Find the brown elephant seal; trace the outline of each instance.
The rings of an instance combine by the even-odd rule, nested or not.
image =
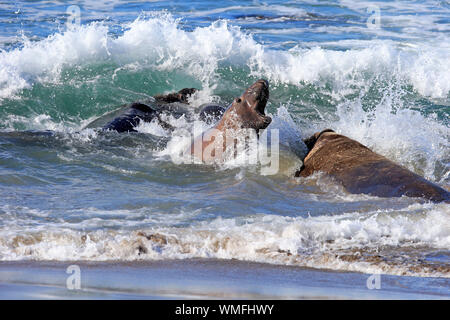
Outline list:
[[[367,194],[382,197],[398,197],[402,196],[415,197],[422,197],[435,202],[450,202],[450,193],[442,188],[405,168],[372,151],[361,143],[327,129],[312,136],[304,141],[310,150],[304,160],[304,166],[294,175],[305,177],[319,171],[327,173],[343,185],[348,192],[356,194]]]
[[[196,137],[189,150],[191,154],[204,162],[208,162],[220,161],[230,145],[236,145],[237,137],[238,132],[243,129],[251,129],[258,135],[260,130],[264,129],[270,124],[272,119],[265,115],[265,109],[269,96],[269,84],[267,80],[260,79],[253,84],[239,97],[234,99],[233,103],[229,106],[215,126]]]

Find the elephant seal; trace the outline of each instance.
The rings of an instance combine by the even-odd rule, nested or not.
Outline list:
[[[398,197],[402,196],[415,197],[422,197],[435,202],[450,202],[450,193],[437,185],[376,153],[360,143],[345,136],[335,133],[332,129],[327,129],[312,136],[304,141],[309,151],[304,160],[304,166],[294,175],[305,177],[319,171],[325,172],[341,183],[348,192],[356,194],[367,194],[382,197]]]
[[[137,102],[130,105],[123,109],[122,113],[117,117],[102,127],[102,130],[113,130],[119,132],[138,132],[134,129],[142,122],[150,122],[156,119],[163,128],[173,130],[173,127],[169,124],[161,119],[160,115],[164,112],[174,113],[174,107],[169,105],[176,103],[187,104],[189,96],[196,92],[196,88],[185,88],[175,93],[170,93],[166,95],[156,95],[153,100],[156,100],[146,104]]]
[[[157,95],[150,99],[145,101],[128,104],[123,105],[117,109],[95,120],[84,128],[100,128],[105,131],[106,130],[121,132],[138,132],[135,128],[142,122],[149,122],[156,120],[164,129],[173,131],[174,127],[162,120],[161,114],[171,115],[178,118],[184,115],[190,120],[192,113],[187,107],[189,104],[188,98],[197,91],[195,88],[185,88],[177,92],[164,95]],[[200,106],[199,119],[208,124],[216,123],[225,112],[226,108],[215,103],[208,103]]]
[[[121,115],[115,118],[102,127],[102,130],[113,130],[119,132],[136,132],[135,127],[139,125],[141,121],[148,122],[158,119],[160,123],[164,124],[166,128],[171,125],[169,125],[161,120],[157,111],[153,108],[145,104],[141,103],[133,103],[123,111]]]
[[[267,80],[260,79],[253,84],[239,97],[234,100],[232,104],[227,108],[223,115],[215,126],[196,137],[191,145],[189,150],[191,154],[205,162],[211,162],[221,160],[221,157],[225,152],[230,141],[236,146],[235,134],[241,129],[250,129],[255,130],[256,135],[270,124],[272,119],[264,114],[269,95],[269,84]]]
[[[135,102],[130,104],[126,104],[111,112],[104,115],[88,124],[85,128],[100,128],[105,131],[106,130],[121,132],[136,132],[135,127],[142,122],[149,122],[156,120],[165,129],[173,130],[173,126],[162,120],[161,115],[166,114],[172,115],[176,118],[189,114],[188,105],[188,100],[190,96],[196,92],[196,88],[185,88],[177,92],[164,95],[157,95],[150,99],[140,102]]]

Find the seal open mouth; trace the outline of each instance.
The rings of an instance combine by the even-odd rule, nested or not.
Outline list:
[[[269,85],[268,80],[260,79],[247,89],[243,96],[247,102],[249,106],[261,115],[265,116],[265,109],[269,96]]]
[[[251,128],[256,130],[257,132],[261,129],[265,129],[270,124],[272,119],[268,116],[265,115],[265,109],[269,96],[269,85],[268,80],[260,79],[247,88],[241,96],[237,98],[235,98],[233,102],[227,110],[222,118],[225,121],[230,118],[229,114],[234,114],[236,117],[236,124],[241,128]]]
[[[246,90],[242,96],[242,98],[249,108],[255,112],[254,125],[255,129],[264,129],[270,124],[272,119],[265,115],[265,109],[269,96],[269,85],[268,81],[264,79],[261,79],[257,81]]]

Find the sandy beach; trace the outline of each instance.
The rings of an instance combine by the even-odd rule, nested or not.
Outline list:
[[[106,263],[82,262],[65,263],[57,262],[1,262],[0,267],[0,299],[7,299],[447,299],[449,294],[450,280],[442,278],[421,278],[380,275],[380,289],[367,289],[367,280],[370,275],[357,273],[323,271],[303,268],[244,262],[229,260],[215,260],[195,259],[191,260],[120,263],[110,262]],[[79,265],[81,273],[81,290],[69,290],[66,283],[69,276],[66,272],[69,265]]]

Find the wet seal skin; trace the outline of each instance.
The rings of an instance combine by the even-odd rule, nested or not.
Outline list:
[[[221,149],[224,155],[227,147],[225,136],[230,132],[241,129],[254,129],[258,135],[259,131],[265,129],[271,122],[271,118],[265,115],[265,109],[269,96],[269,84],[267,80],[261,79],[250,86],[240,97],[236,98],[230,106],[226,110],[216,125],[202,134],[195,138],[190,147],[191,154],[205,162],[209,162],[214,160],[219,160],[214,150]],[[224,139],[204,139],[213,130],[222,133]],[[207,150],[212,150],[212,152],[204,152]],[[216,145],[220,143],[223,145]],[[220,140],[223,142],[218,142]]]
[[[450,202],[450,193],[437,185],[386,158],[372,151],[360,143],[345,136],[335,133],[332,129],[327,129],[312,136],[304,141],[310,150],[304,160],[304,164],[300,170],[296,172],[295,177],[306,177],[320,171],[330,175],[337,181],[342,184],[348,192],[356,194],[367,194],[382,197],[399,197],[403,196],[414,197],[421,197],[436,202]]]
[[[156,103],[145,103],[135,102],[122,108],[121,114],[102,127],[102,130],[110,130],[120,132],[136,132],[135,127],[139,125],[141,121],[144,122],[150,122],[156,119],[163,128],[173,130],[173,127],[169,124],[161,119],[160,115],[165,112],[170,114],[171,110],[165,106],[174,103],[180,103],[187,104],[189,96],[190,96],[196,92],[196,88],[185,88],[175,93],[170,93],[166,95],[158,95],[154,97]]]
[[[106,130],[121,132],[137,132],[136,127],[142,122],[149,122],[156,120],[164,129],[172,131],[174,130],[173,126],[162,120],[161,114],[171,115],[178,118],[184,115],[188,118],[192,117],[189,108],[189,98],[198,90],[194,88],[185,88],[177,92],[164,95],[155,95],[153,99],[140,102],[135,102],[123,105],[116,110],[106,114],[88,124],[85,128],[99,128]],[[210,103],[201,105],[200,109],[199,119],[209,124],[213,124],[220,120],[226,108],[215,103]]]
[[[159,114],[156,110],[149,106],[141,103],[132,103],[130,106],[124,109],[122,114],[101,128],[104,130],[113,130],[119,132],[136,132],[135,127],[139,125],[141,121],[150,122],[155,119],[158,119],[161,124],[166,128],[168,128],[171,126],[160,119]]]
[[[171,103],[178,102],[184,103],[188,104],[188,98],[192,95],[198,90],[194,88],[185,88],[175,93],[170,93],[166,95],[158,95],[154,96],[155,100],[159,102]]]

